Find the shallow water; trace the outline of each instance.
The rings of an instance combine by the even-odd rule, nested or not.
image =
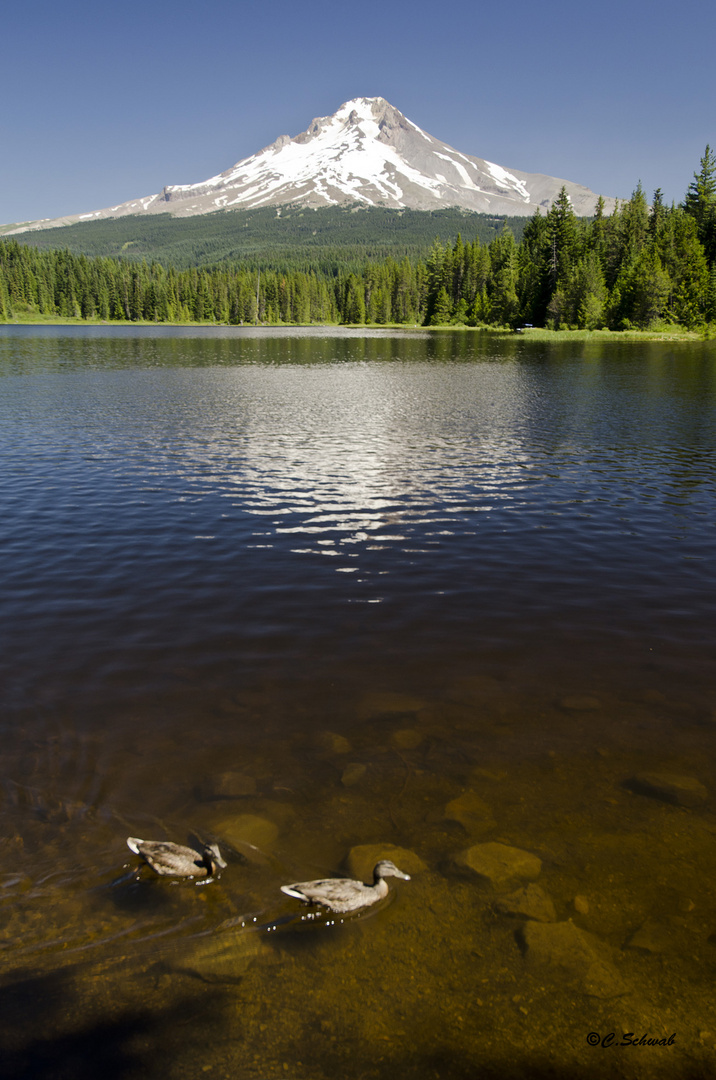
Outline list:
[[[0,327],[2,605],[0,786],[4,825],[0,848],[0,1028],[6,1075],[29,1077],[355,1077],[711,1076],[714,1068],[716,943],[715,686],[716,350],[712,344],[540,344],[468,333]],[[492,887],[460,865],[460,852],[489,841],[509,845],[541,859],[537,883],[555,903],[554,921],[587,930],[602,976],[595,983],[575,957],[541,956],[524,919],[501,913],[500,899],[525,881]],[[390,901],[356,919],[316,918],[278,890],[281,883],[345,872],[350,849],[367,844],[405,848],[411,882],[391,880]],[[190,842],[216,840],[229,864],[218,881],[199,886],[137,873],[126,835]],[[645,772],[685,775],[708,790],[693,806],[674,805],[634,790],[631,778]],[[668,1039],[669,1046],[588,1046],[589,1032]]]

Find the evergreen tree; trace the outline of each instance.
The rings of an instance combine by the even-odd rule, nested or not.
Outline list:
[[[434,303],[432,313],[430,317],[429,325],[444,325],[450,322],[451,310],[451,300],[446,288],[443,284],[440,288]]]
[[[661,188],[657,188],[654,193],[649,219],[649,234],[652,240],[658,241],[665,227],[666,219],[668,213],[663,201],[663,195]]]
[[[555,285],[552,279],[553,255],[549,224],[538,208],[524,231],[523,240],[518,253],[518,291],[520,316],[522,321],[541,326],[545,323],[548,305]]]
[[[701,159],[699,172],[695,173],[686,195],[683,209],[695,220],[699,238],[704,247],[708,261],[712,266],[716,258],[716,157],[707,144],[704,155]]]
[[[705,316],[708,321],[712,323],[716,323],[716,262],[710,269],[709,282],[707,292],[705,310]]]
[[[426,264],[426,285],[427,293],[425,301],[426,312],[425,321],[427,325],[431,324],[437,298],[443,288],[449,297],[448,286],[452,289],[451,270],[451,261],[449,249],[442,244],[440,240],[436,238],[429,254]]]
[[[485,292],[490,270],[490,258],[488,248],[477,239],[466,248],[466,269],[462,287],[461,297],[466,300],[469,308],[473,307],[477,297]]]
[[[653,248],[645,248],[636,260],[624,269],[617,282],[611,298],[610,311],[610,323],[613,329],[627,329],[633,327],[647,329],[662,317],[666,310],[672,286],[669,276],[663,268],[658,255]]]
[[[607,293],[600,262],[596,252],[589,252],[579,260],[566,279],[558,286],[549,304],[548,311],[552,322],[556,327],[563,326],[592,330],[604,325],[605,309]]]
[[[587,250],[592,251],[596,254],[602,266],[604,262],[605,248],[605,242],[607,226],[607,220],[605,216],[605,201],[600,194],[596,204],[594,220],[586,227],[585,238],[585,245]]]
[[[694,220],[685,213],[680,213],[675,217],[676,227],[676,240],[674,265],[669,269],[673,283],[672,304],[672,314],[677,322],[691,330],[704,324],[707,318],[709,279],[709,268],[703,247],[697,235]]]
[[[399,323],[418,322],[418,295],[416,274],[406,255],[395,272],[392,305],[392,320]]]
[[[364,288],[362,283],[355,274],[350,274],[345,285],[343,304],[342,322],[348,324],[364,324],[366,320],[366,314]]]
[[[649,207],[640,181],[630,200],[622,206],[619,218],[619,229],[622,252],[622,265],[627,264],[637,259],[648,242],[649,234]]]
[[[496,325],[510,325],[516,319],[519,306],[516,288],[517,272],[517,252],[514,236],[506,224],[501,234],[489,246],[491,269],[488,286],[489,310],[490,322]]]
[[[475,298],[467,313],[467,323],[471,326],[480,326],[488,324],[490,315],[490,304],[486,288],[484,288]]]
[[[616,287],[617,279],[625,277],[649,241],[649,208],[640,182],[628,202],[615,206],[614,212],[606,224],[603,263],[606,284],[609,289]]]
[[[577,219],[565,186],[562,187],[547,216],[548,273],[551,289],[555,288],[559,280],[567,277],[575,258],[577,245]]]
[[[459,232],[452,252],[452,286],[451,293],[454,298],[458,299],[462,297],[462,286],[466,270],[466,250],[460,233]]]
[[[9,293],[6,282],[3,275],[0,273],[0,321],[3,322],[12,317],[12,310],[9,297]]]

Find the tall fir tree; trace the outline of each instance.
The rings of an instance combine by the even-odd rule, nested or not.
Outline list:
[[[549,278],[552,290],[556,287],[559,280],[567,276],[575,258],[577,246],[577,219],[564,184],[547,215],[548,258]]]
[[[700,161],[700,171],[695,173],[684,200],[684,209],[696,222],[699,239],[703,245],[710,265],[716,261],[716,157],[708,144]]]
[[[516,289],[517,279],[517,250],[513,233],[506,224],[500,236],[494,239],[489,246],[491,267],[488,289],[490,321],[496,325],[511,325],[518,317],[519,303]]]

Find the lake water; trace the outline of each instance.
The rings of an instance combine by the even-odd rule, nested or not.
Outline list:
[[[1,598],[0,1075],[27,1078],[333,1078],[708,1077],[716,1067],[716,669],[716,345],[539,342],[471,333],[0,326]],[[357,917],[318,916],[278,890],[283,883],[355,872],[393,849],[411,881],[390,880],[390,899]],[[218,842],[228,866],[208,885],[159,879],[126,848],[127,835],[185,843]],[[538,858],[490,880],[477,860],[508,847]],[[545,922],[524,919],[539,887]],[[671,1044],[621,1046],[626,1032]]]

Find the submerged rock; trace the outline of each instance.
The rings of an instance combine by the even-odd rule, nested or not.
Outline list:
[[[580,929],[570,922],[554,923],[543,923],[532,921],[525,924],[521,931],[527,962],[532,966],[547,967],[570,987],[593,997],[605,999],[620,996],[627,992],[627,988],[612,960],[610,948],[593,935]]]
[[[196,792],[197,798],[203,801],[209,801],[225,799],[233,799],[256,794],[256,782],[254,778],[234,771],[228,771],[204,778],[197,787]]]
[[[341,781],[344,786],[349,787],[353,786],[359,782],[365,775],[367,770],[365,764],[352,762],[348,764],[343,771],[341,777]]]
[[[262,957],[271,955],[272,951],[257,932],[246,932],[201,937],[181,958],[175,965],[175,970],[191,975],[207,982],[226,983],[238,982],[251,963]]]
[[[499,768],[486,768],[482,766],[477,766],[471,770],[470,776],[470,780],[478,783],[483,782],[498,783],[504,781],[508,776],[507,771]]]
[[[425,737],[422,732],[412,729],[401,729],[394,732],[391,736],[390,742],[392,747],[399,750],[411,750],[416,748],[423,742]]]
[[[345,861],[347,869],[351,877],[366,882],[372,881],[374,867],[380,860],[385,859],[392,861],[400,870],[412,876],[428,869],[425,862],[416,854],[410,850],[388,843],[383,844],[369,844],[356,846],[351,849]]]
[[[319,731],[314,734],[312,742],[315,749],[326,754],[339,756],[351,752],[351,745],[345,737],[339,734],[329,731]]]
[[[668,773],[643,772],[636,775],[626,782],[626,786],[633,791],[671,804],[689,808],[700,806],[708,801],[709,794],[707,788],[699,781],[692,777]]]
[[[634,698],[648,704],[662,704],[666,703],[667,699],[665,694],[653,688],[647,688],[636,695]]]
[[[450,821],[455,821],[462,825],[468,833],[478,834],[488,832],[496,826],[490,808],[475,792],[470,790],[450,801],[445,808],[443,820]]]
[[[666,927],[652,920],[647,920],[629,936],[624,945],[624,949],[631,949],[650,954],[658,954],[668,950],[670,943],[670,934]]]
[[[446,692],[446,696],[449,700],[473,704],[479,702],[488,697],[492,697],[501,692],[502,686],[494,677],[486,675],[475,675],[463,678],[450,685]]]
[[[416,713],[428,705],[426,700],[411,695],[392,692],[368,693],[361,701],[357,710],[359,718],[368,719],[383,715]]]
[[[535,880],[541,871],[541,860],[536,856],[526,851],[496,842],[489,842],[475,845],[455,856],[453,861],[458,869],[470,871],[496,889],[501,889],[521,880]]]
[[[247,711],[245,705],[238,696],[225,695],[218,702],[218,708],[220,712],[231,714],[240,714]]]
[[[569,711],[583,712],[600,710],[601,706],[600,699],[590,695],[568,695],[559,701],[560,707]]]
[[[250,858],[252,849],[263,851],[271,850],[275,844],[278,837],[278,828],[272,821],[256,815],[242,814],[224,819],[214,826],[215,833],[238,851]]]
[[[35,818],[44,823],[55,825],[62,825],[79,821],[86,818],[92,820],[95,816],[95,810],[91,805],[77,800],[58,797],[50,791],[29,786],[7,778],[3,794],[10,806],[30,810]]]
[[[557,917],[553,902],[540,886],[530,883],[496,902],[495,909],[502,914],[550,923],[555,922]]]

